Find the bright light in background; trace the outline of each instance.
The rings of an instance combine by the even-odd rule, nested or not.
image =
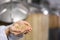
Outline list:
[[[47,11],[44,7],[41,11],[42,11],[44,15],[48,15],[49,11],[48,13],[48,9]]]
[[[48,11],[46,9],[43,13],[46,15],[48,15]]]

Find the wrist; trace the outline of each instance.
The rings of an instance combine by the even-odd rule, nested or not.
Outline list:
[[[8,36],[10,32],[9,28],[5,30],[6,35]]]

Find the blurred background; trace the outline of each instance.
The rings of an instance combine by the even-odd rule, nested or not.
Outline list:
[[[0,0],[0,25],[9,25],[13,23],[14,22],[18,21],[19,20],[23,20],[28,21],[32,26],[32,30],[33,28],[32,32],[31,32],[24,36],[21,40],[60,40],[60,0]]]

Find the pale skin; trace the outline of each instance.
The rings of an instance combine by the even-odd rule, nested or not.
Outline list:
[[[24,33],[22,34],[26,34],[32,30],[31,26],[28,22],[24,21],[19,21],[15,23],[14,22],[12,26],[5,30],[7,37],[9,34],[10,33],[11,33],[17,36],[18,35]]]

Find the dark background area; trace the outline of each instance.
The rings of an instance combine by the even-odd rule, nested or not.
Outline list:
[[[42,0],[32,0],[32,3],[39,4],[40,4]]]

